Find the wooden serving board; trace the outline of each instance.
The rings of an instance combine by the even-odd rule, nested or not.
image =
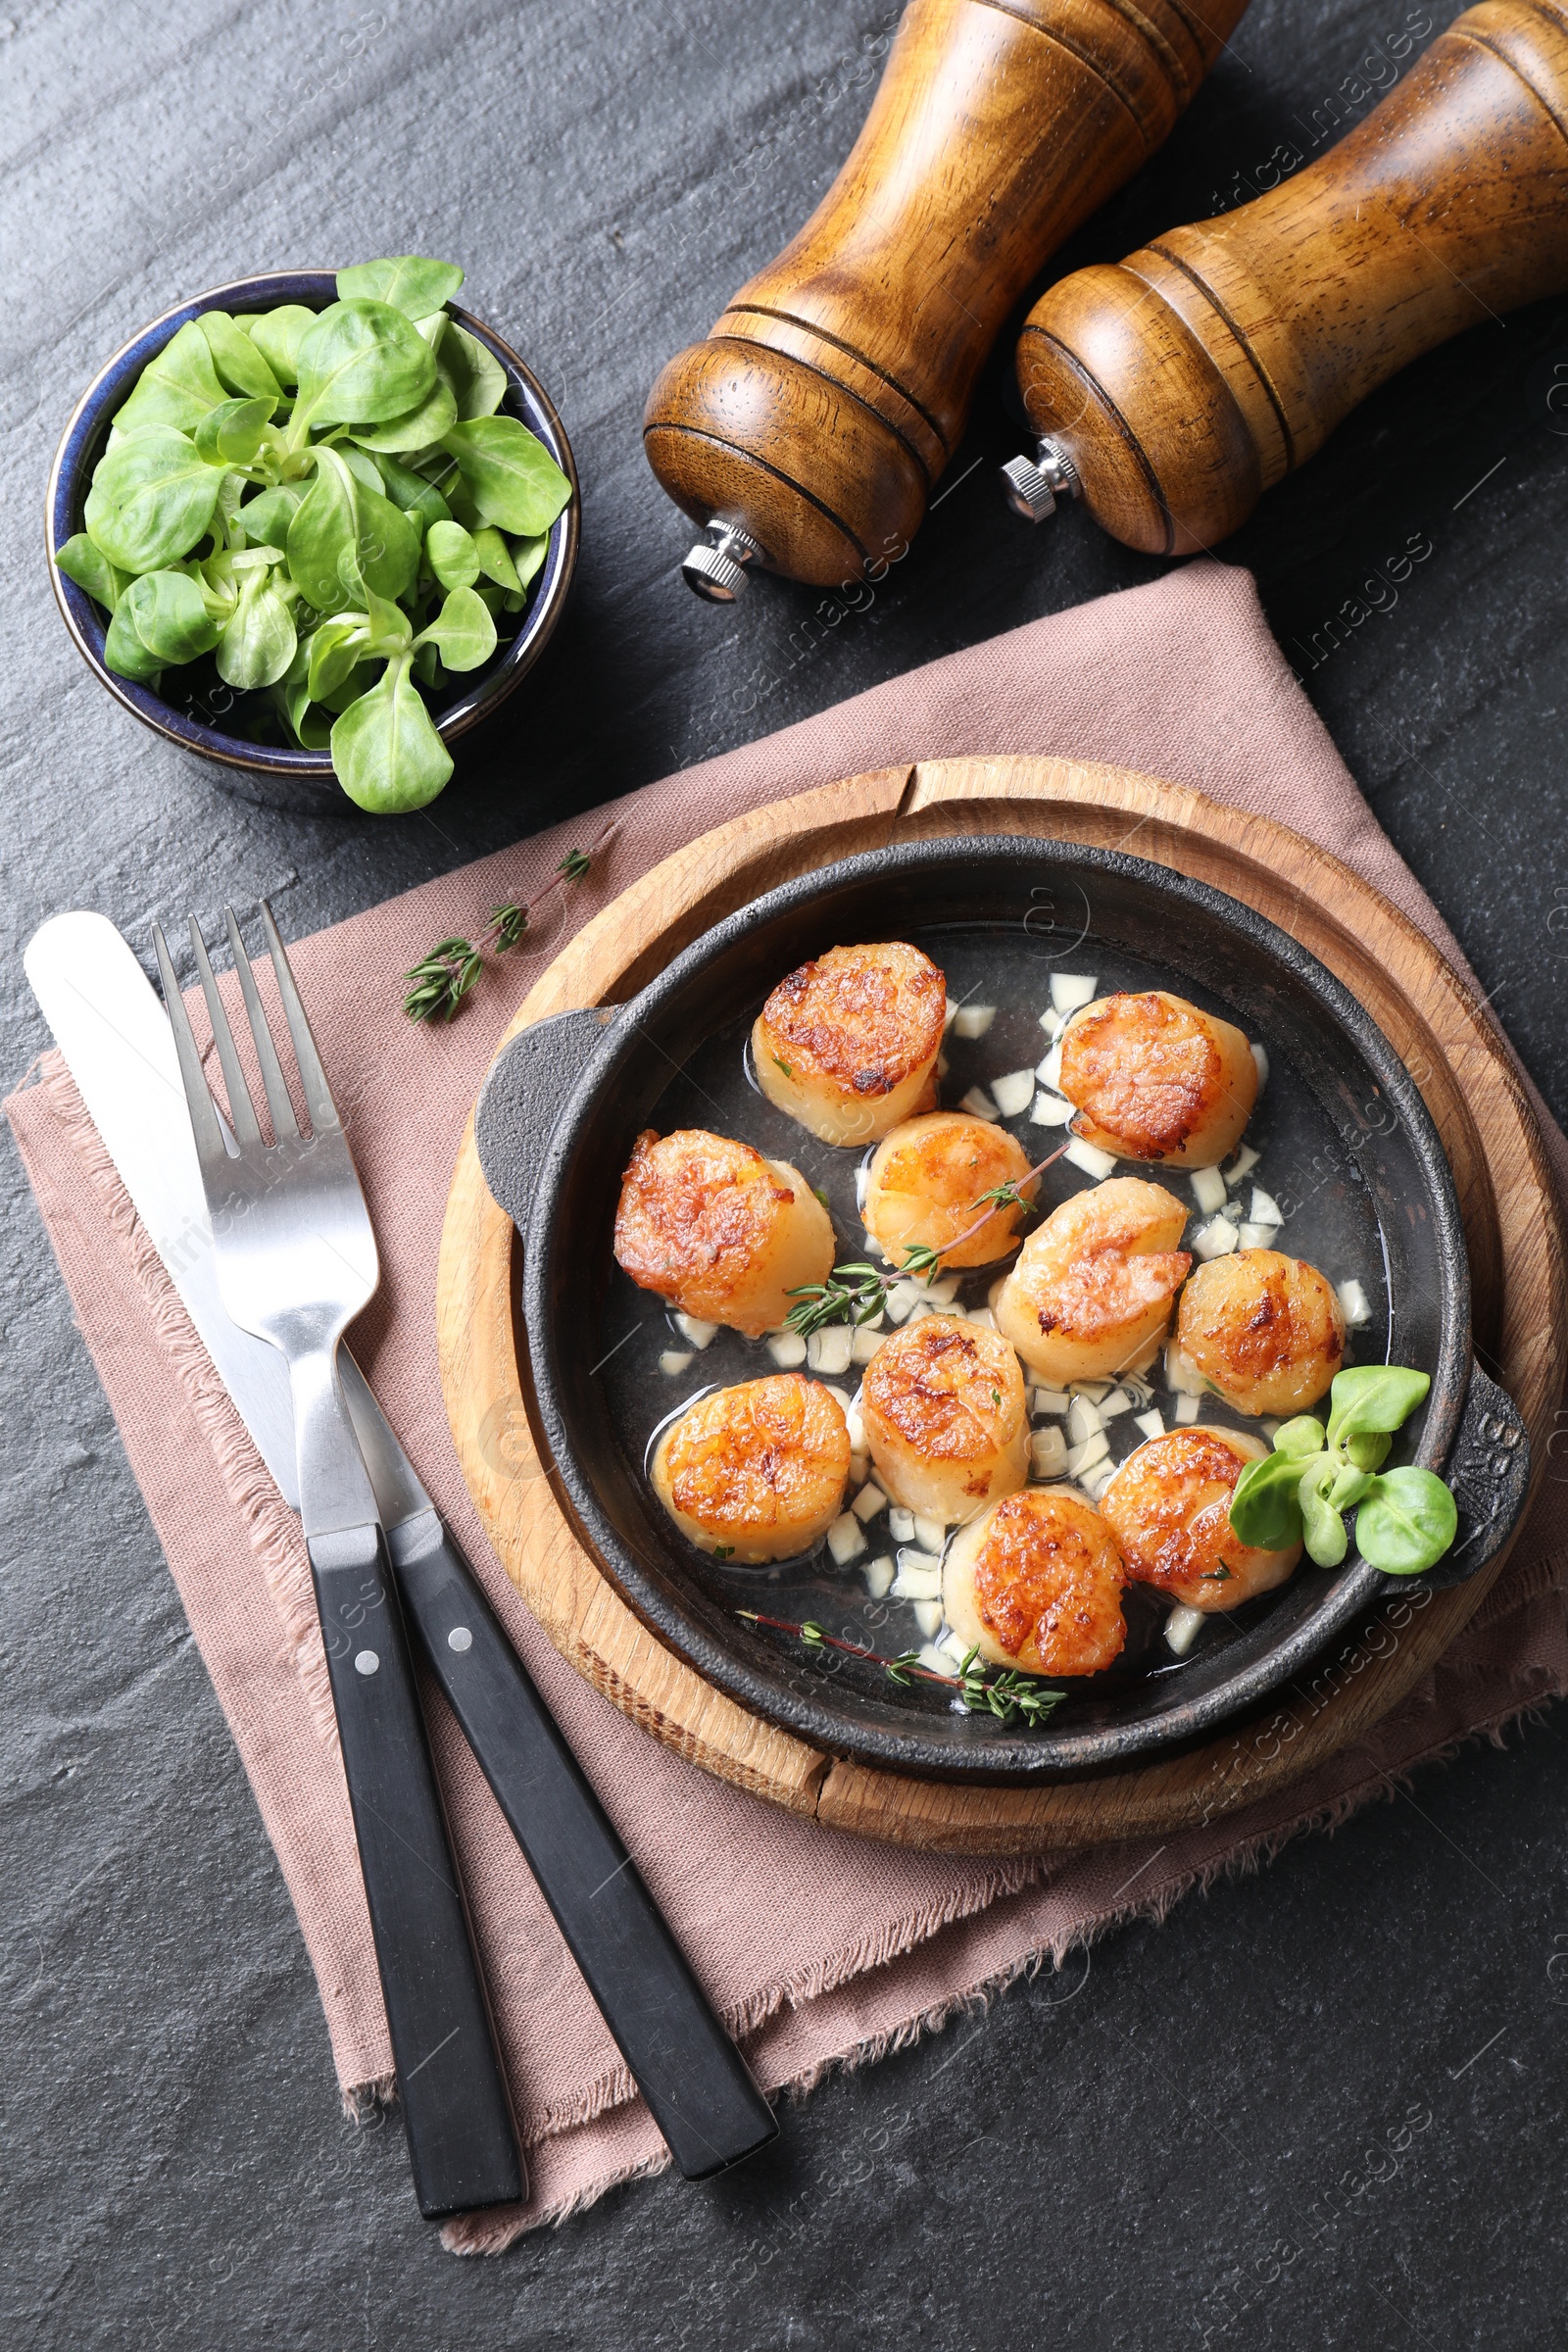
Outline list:
[[[1123,850],[1210,883],[1260,911],[1333,969],[1376,1018],[1415,1077],[1444,1139],[1458,1188],[1473,1271],[1477,1352],[1516,1401],[1531,1436],[1537,1478],[1563,1385],[1568,1271],[1541,1136],[1515,1073],[1472,994],[1416,928],[1357,875],[1288,828],[1164,782],[1105,765],[1012,758],[926,762],[860,775],[753,811],[706,835],[648,873],[584,928],[532,987],[506,1035],[561,1010],[624,1002],[713,922],[788,879],[901,837],[1008,832]],[[796,1813],[880,1839],[963,1852],[1030,1852],[1171,1834],[1260,1798],[1358,1738],[1415,1685],[1474,1613],[1502,1567],[1507,1548],[1463,1586],[1425,1596],[1400,1594],[1325,1655],[1324,1672],[1202,1746],[1143,1769],[1027,1789],[922,1782],[831,1758],[746,1712],[656,1642],[572,1535],[534,1443],[514,1229],[485,1188],[469,1122],[457,1162],[445,1219],[438,1283],[438,1341],[447,1407],[463,1471],[494,1547],[561,1653],[629,1716],[695,1763]]]

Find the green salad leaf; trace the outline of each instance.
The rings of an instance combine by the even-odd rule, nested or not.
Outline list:
[[[98,464],[83,514],[89,537],[114,565],[132,574],[161,568],[186,555],[210,528],[223,476],[221,468],[208,464],[188,436],[166,424],[152,424],[117,442]]]
[[[442,445],[453,458],[483,520],[514,534],[531,536],[547,531],[570,499],[570,484],[542,443],[515,418],[494,416],[458,423],[443,437]]]
[[[391,306],[416,321],[442,311],[460,290],[466,274],[460,266],[415,256],[403,256],[345,269],[337,273],[337,291],[342,300],[368,299]]]

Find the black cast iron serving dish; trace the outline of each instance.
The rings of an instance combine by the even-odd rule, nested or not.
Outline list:
[[[1095,973],[1101,991],[1164,985],[1226,1016],[1266,1048],[1271,1071],[1246,1134],[1287,1217],[1280,1246],[1365,1291],[1372,1317],[1352,1338],[1348,1361],[1404,1363],[1431,1373],[1430,1396],[1397,1438],[1393,1457],[1446,1475],[1461,1505],[1456,1545],[1420,1583],[1460,1582],[1492,1557],[1523,1509],[1529,1453],[1517,1412],[1472,1358],[1468,1264],[1455,1192],[1437,1131],[1396,1051],[1348,991],[1298,944],[1244,906],[1194,880],[1123,855],[1036,839],[965,838],[898,845],[791,882],[713,927],[620,1010],[566,1014],[520,1035],[498,1059],[478,1103],[477,1138],[487,1180],[524,1235],[523,1308],[538,1421],[577,1532],[631,1605],[664,1642],[741,1705],[828,1752],[915,1776],[999,1783],[1063,1778],[1126,1766],[1190,1743],[1303,1673],[1326,1643],[1396,1584],[1350,1554],[1337,1570],[1303,1563],[1286,1586],[1204,1625],[1191,1653],[1177,1660],[1163,1641],[1164,1606],[1138,1586],[1125,1593],[1129,1643],[1114,1669],[1074,1683],[1047,1724],[1033,1728],[964,1711],[941,1685],[898,1686],[875,1661],[816,1650],[743,1620],[740,1609],[820,1625],[885,1656],[919,1645],[910,1604],[872,1598],[857,1569],[836,1570],[825,1550],[774,1568],[725,1566],[686,1542],[661,1508],[644,1470],[653,1434],[697,1392],[772,1372],[765,1347],[724,1330],[672,1375],[659,1357],[683,1348],[661,1299],[633,1286],[612,1256],[619,1179],[640,1129],[706,1126],[791,1160],[827,1196],[843,1257],[864,1255],[854,1184],[860,1152],[819,1144],[761,1098],[745,1066],[745,1042],[761,1002],[784,974],[834,945],[907,938],[943,966],[951,994],[999,1007],[983,1039],[949,1038],[943,1101],[956,1103],[974,1082],[1039,1060],[1052,970]],[[1061,1162],[1042,1179],[1041,1213],[1090,1180]],[[1258,1428],[1207,1397],[1203,1420]],[[1056,1139],[1013,1120],[1038,1158]],[[1134,1168],[1185,1193],[1184,1174]]]
[[[328,753],[252,741],[222,724],[238,698],[215,674],[206,697],[186,689],[177,703],[109,669],[104,660],[106,625],[89,594],[58,570],[55,552],[82,528],[86,497],[114,419],[147,365],[182,325],[204,312],[256,313],[292,303],[318,310],[337,300],[335,271],[316,269],[251,276],[199,294],[145,326],[109,361],[78,403],[59,444],[46,496],[46,534],[50,572],[59,608],[77,649],[105,688],[143,723],[208,764],[212,777],[247,799],[289,809],[353,817],[360,813],[338,785]],[[572,496],[550,531],[547,553],[515,628],[482,669],[452,679],[429,706],[440,736],[448,746],[490,714],[532,668],[554,633],[570,589],[580,542],[580,501],[573,458],[562,421],[537,379],[514,351],[479,318],[451,304],[452,317],[496,359],[509,381],[501,411],[520,420],[543,444],[572,485]]]

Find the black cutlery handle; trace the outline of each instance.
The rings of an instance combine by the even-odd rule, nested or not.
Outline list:
[[[417,2201],[427,2218],[522,2200],[526,2178],[420,1712],[408,1642],[384,1534],[373,1524],[309,1539],[309,1549]]]
[[[433,1670],[530,1866],[567,1945],[683,2176],[694,2180],[723,2170],[775,2138],[778,2125],[739,2051],[717,2017],[469,1568],[432,1511],[392,1531],[389,1542],[400,1592]]]

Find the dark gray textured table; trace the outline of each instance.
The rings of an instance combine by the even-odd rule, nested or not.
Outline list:
[[[1022,619],[1152,574],[1077,515],[1033,536],[998,512],[992,462],[1019,446],[999,351],[947,496],[869,612],[808,637],[814,595],[766,582],[734,613],[698,607],[673,571],[689,536],[643,466],[637,420],[653,371],[795,227],[831,176],[866,105],[871,1],[444,7],[218,0],[122,13],[99,0],[15,0],[0,34],[7,91],[3,557],[6,837],[1,1075],[14,1084],[44,1039],[19,965],[30,928],[63,906],[100,906],[142,939],[150,912],[269,892],[297,935],[566,813]],[[777,2151],[717,2185],[641,2185],[492,2264],[454,2264],[416,2217],[396,2125],[367,2134],[339,2119],[322,2021],[284,1892],[9,1149],[3,1377],[9,1535],[0,1603],[6,2346],[338,2347],[1540,2347],[1561,2340],[1563,2112],[1568,2036],[1568,1759],[1560,1717],[1423,1775],[1411,1792],[1009,1995],[993,2011],[789,2110]],[[185,292],[257,269],[413,248],[463,260],[472,301],[533,363],[567,421],[584,480],[584,557],[574,603],[546,665],[478,742],[429,817],[374,825],[268,814],[220,794],[109,704],[54,616],[39,547],[43,478],[64,416],[108,350]],[[1256,568],[1273,623],[1380,816],[1448,915],[1558,1115],[1568,1112],[1568,868],[1560,808],[1566,459],[1545,396],[1568,352],[1568,304],[1479,328],[1374,398],[1225,552]],[[1333,98],[1353,119],[1359,62],[1420,10],[1262,0],[1166,153],[1061,259],[1114,258],[1160,227],[1231,202],[1297,122]],[[1415,532],[1434,549],[1385,613],[1364,617],[1363,583]]]

